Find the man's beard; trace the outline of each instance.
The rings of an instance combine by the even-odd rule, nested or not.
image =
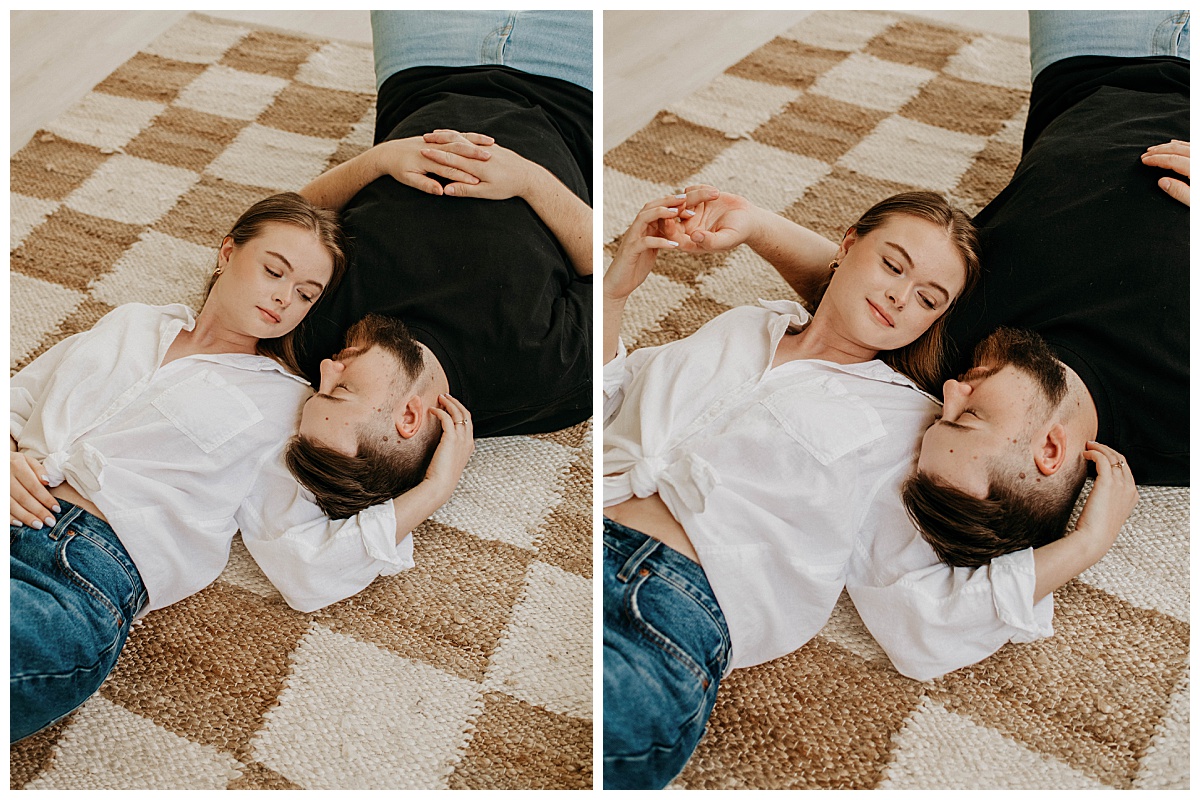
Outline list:
[[[419,343],[412,336],[406,325],[397,319],[376,314],[369,314],[350,328],[346,336],[346,346],[359,348],[366,350],[373,346],[378,346],[395,357],[405,374],[412,381],[424,371],[424,353]]]
[[[1056,357],[1042,337],[1031,331],[1001,327],[978,344],[974,352],[973,365],[999,368],[1010,365],[1025,372],[1033,378],[1044,394],[1051,407],[1055,409],[1066,395],[1068,388],[1065,367]]]

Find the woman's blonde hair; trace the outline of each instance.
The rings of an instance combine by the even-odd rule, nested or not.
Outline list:
[[[236,246],[241,246],[257,237],[268,223],[281,223],[295,226],[313,233],[330,256],[332,263],[331,277],[314,306],[296,328],[280,337],[259,340],[257,347],[259,354],[271,357],[295,374],[302,375],[296,352],[296,338],[315,310],[334,292],[345,273],[348,265],[346,242],[337,211],[316,206],[297,193],[287,192],[268,197],[255,203],[241,215],[223,239],[231,238]],[[205,292],[206,300],[221,274],[215,271],[208,281]]]
[[[979,242],[977,230],[965,213],[954,207],[939,193],[924,191],[911,191],[894,195],[877,203],[865,212],[847,231],[854,230],[859,237],[864,236],[882,225],[893,216],[902,214],[928,220],[943,229],[964,262],[965,277],[963,289],[924,333],[909,345],[877,354],[880,360],[909,377],[924,390],[939,396],[946,360],[945,332],[948,318],[959,298],[967,294],[978,282],[980,273]],[[816,308],[828,285],[828,279],[813,301]]]

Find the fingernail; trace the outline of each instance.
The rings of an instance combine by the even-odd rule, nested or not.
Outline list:
[[[57,514],[61,513],[61,509],[59,505],[55,504],[56,505],[52,506],[52,511]]]
[[[36,530],[42,529],[43,525],[42,521],[34,520],[30,526]]]
[[[55,519],[51,516],[47,516],[44,521],[45,521],[46,525],[53,527],[55,523]]]
[[[685,194],[678,194],[674,196],[677,199],[686,199],[687,195]]]
[[[23,524],[19,521],[15,519],[11,521],[10,525],[13,526],[20,526]]]
[[[48,484],[49,480],[48,476],[42,475],[38,477],[40,477],[41,481]]]
[[[679,243],[672,240],[668,240],[670,245],[673,246],[679,246]]]
[[[444,192],[449,195],[453,195],[456,193],[452,186],[447,186],[443,188]]]
[[[696,212],[692,210],[688,209],[685,209],[682,213],[689,216],[694,216]]]

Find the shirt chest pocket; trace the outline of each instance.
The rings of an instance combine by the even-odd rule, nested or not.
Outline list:
[[[878,412],[861,397],[849,391],[839,379],[833,376],[820,376],[800,386],[776,392],[763,399],[761,403],[788,436],[800,444],[822,464],[831,464],[847,454],[885,435],[886,431]]]
[[[221,376],[210,370],[205,370],[186,379],[165,391],[152,401],[152,405],[205,453],[212,452],[246,429],[262,420],[263,416],[257,407],[241,390],[225,381]]]

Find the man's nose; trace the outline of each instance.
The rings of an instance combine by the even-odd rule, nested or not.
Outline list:
[[[943,388],[943,407],[942,418],[953,421],[960,415],[972,390],[971,384],[953,379],[945,381]]]
[[[340,361],[336,361],[332,359],[325,359],[320,362],[319,370],[320,374],[320,392],[323,394],[329,394],[338,377],[344,371],[345,367]]]

